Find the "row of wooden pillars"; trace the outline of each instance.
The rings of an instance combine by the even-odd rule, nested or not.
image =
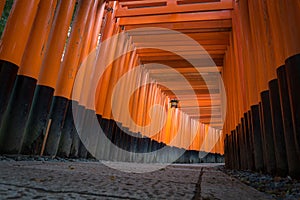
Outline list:
[[[299,127],[300,123],[299,96],[298,89],[300,85],[299,79],[300,69],[300,31],[299,27],[300,19],[299,10],[300,6],[299,1],[264,1],[254,2],[249,0],[236,2],[233,20],[233,32],[230,45],[226,54],[224,66],[224,81],[227,88],[228,102],[228,113],[224,131],[226,135],[225,143],[226,167],[234,169],[246,169],[260,171],[281,176],[289,175],[296,178],[300,178],[300,170],[299,166],[300,156],[300,131]]]
[[[167,123],[165,128],[152,135],[146,129],[140,130],[131,125],[129,118],[123,115],[123,109],[129,105],[124,105],[122,99],[124,95],[118,94],[117,103],[117,115],[112,116],[111,105],[112,93],[118,79],[125,73],[140,64],[135,51],[131,51],[121,56],[106,69],[101,79],[95,84],[94,68],[87,69],[79,79],[84,83],[79,87],[74,88],[74,82],[80,67],[91,55],[95,55],[95,66],[124,50],[129,50],[133,47],[131,41],[119,36],[107,43],[102,42],[123,31],[114,15],[117,2],[105,3],[99,0],[81,0],[51,1],[35,0],[27,4],[22,0],[15,0],[0,43],[0,102],[1,106],[0,119],[0,141],[1,153],[8,154],[41,154],[52,156],[73,157],[87,157],[88,151],[92,151],[92,155],[97,155],[97,149],[103,149],[101,159],[108,159],[110,149],[106,149],[101,137],[93,137],[89,144],[91,148],[87,149],[78,134],[78,130],[88,129],[99,124],[103,127],[105,136],[122,148],[136,152],[153,151],[167,146],[174,157],[184,150],[191,150],[184,154],[184,158],[180,158],[182,162],[200,162],[199,151],[211,151],[215,153],[223,153],[223,142],[219,137],[222,132],[211,128],[207,125],[196,122],[177,109],[168,109],[170,99],[162,93],[157,83],[153,81],[136,91],[129,102],[131,118],[139,125],[146,126],[151,122],[149,111],[154,104],[158,104],[167,109]],[[128,80],[122,92],[140,82],[148,81],[149,75],[145,69],[136,72],[134,79]],[[179,130],[183,133],[177,141],[172,142],[173,133]],[[161,115],[154,116],[157,125],[162,122]],[[89,94],[90,89],[97,85],[96,94]],[[207,135],[214,139],[205,141]],[[166,162],[172,158],[164,158]],[[137,138],[129,136],[136,134]],[[127,136],[126,132],[133,133]],[[22,37],[18,36],[21,31]]]

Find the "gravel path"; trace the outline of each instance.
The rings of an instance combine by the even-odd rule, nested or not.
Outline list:
[[[289,176],[284,178],[282,177],[275,177],[268,175],[249,171],[235,170],[226,170],[221,168],[221,170],[230,176],[238,179],[242,182],[262,192],[272,195],[273,199],[280,200],[300,200],[300,180],[293,179]]]
[[[161,170],[149,173],[126,173],[112,169],[99,162],[88,162],[78,161],[74,162],[66,161],[25,161],[3,160],[0,163],[0,199],[106,199],[176,199],[180,200],[191,199],[262,199],[270,199],[268,196],[243,184],[236,179],[230,177],[219,171],[216,164],[203,164],[183,165],[177,164],[171,165]],[[125,165],[129,168],[142,167],[151,167],[151,165],[134,164],[126,163],[115,163]]]

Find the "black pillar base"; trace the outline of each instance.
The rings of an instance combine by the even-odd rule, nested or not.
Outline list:
[[[13,88],[19,67],[16,65],[10,62],[2,60],[0,60],[0,126],[2,121],[4,113],[7,107],[8,102]]]
[[[72,133],[70,133],[74,136],[73,137],[70,153],[70,158],[78,158],[79,156],[80,140],[80,139],[76,130],[73,129]]]
[[[240,153],[240,168],[244,170],[248,169],[247,168],[247,161],[246,150],[247,152],[246,142],[244,127],[244,120],[243,117],[240,121],[242,122],[238,125],[237,129],[238,128],[239,145]]]
[[[87,158],[87,156],[88,152],[86,148],[82,142],[83,141],[80,141],[79,152],[78,157],[83,159]]]
[[[8,106],[4,116],[2,125],[0,133],[3,137],[1,138],[3,139],[2,152],[8,154],[10,153],[15,154],[19,153],[21,146],[25,127],[28,117],[33,97],[36,84],[36,79],[29,77],[18,75],[15,84]]]
[[[296,143],[297,153],[298,151],[298,156],[300,156],[300,102],[300,95],[299,91],[300,85],[300,54],[299,54],[292,56],[286,60],[286,71],[288,87],[289,94],[291,107],[293,125],[294,131],[294,135]]]
[[[262,111],[263,127],[264,133],[263,131],[264,136],[263,145],[263,149],[265,153],[266,157],[265,156],[266,169],[269,174],[275,174],[276,172],[276,161],[274,144],[272,123],[271,112],[270,102],[269,91],[265,91],[261,93],[262,105]]]
[[[50,115],[49,119],[51,119],[51,125],[49,131],[47,140],[45,148],[44,155],[53,156],[55,156],[57,152],[61,134],[62,128],[64,124],[65,117],[68,106],[70,102],[67,98],[55,96],[53,99]]]
[[[54,89],[46,86],[38,85],[36,88],[32,104],[26,125],[24,137],[21,152],[23,154],[40,154],[40,152],[45,132],[47,127],[48,117],[52,100]]]
[[[286,73],[286,66],[282,66],[277,69],[277,74],[279,87],[282,116],[284,132],[285,143],[286,147],[287,158],[289,170],[289,175],[296,178],[300,178],[300,170],[299,165],[300,161],[300,157],[297,152],[296,148],[296,144],[295,142],[293,124],[291,110],[289,97]]]
[[[255,167],[256,171],[263,171],[264,167],[263,162],[264,164],[263,155],[262,143],[261,132],[261,126],[259,114],[259,107],[258,105],[254,105],[252,106],[251,107],[251,119],[252,135],[253,133],[252,138],[254,151],[254,155]]]
[[[254,170],[254,158],[253,154],[252,137],[251,132],[249,124],[250,112],[246,112],[248,113],[244,113],[244,125],[246,148],[247,165],[247,169],[252,170]]]
[[[57,156],[62,157],[69,157],[71,150],[72,143],[74,135],[74,133],[76,130],[76,129],[73,118],[72,105],[69,105],[67,111],[65,122],[62,131],[60,141],[57,153]],[[72,102],[72,104],[74,103],[76,102]]]
[[[230,157],[229,142],[229,137],[227,133],[224,141],[224,147],[225,163],[225,167],[226,169],[230,169],[231,168],[230,165]]]
[[[278,80],[276,79],[269,82],[270,94],[270,101],[272,118],[273,134],[274,143],[276,159],[276,171],[277,175],[282,176],[286,176],[288,172],[288,165],[287,160],[284,133],[282,115],[280,102],[279,91]]]

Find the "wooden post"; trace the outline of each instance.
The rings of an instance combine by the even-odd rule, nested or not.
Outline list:
[[[296,148],[296,144],[294,136],[293,128],[293,124],[291,110],[289,97],[288,92],[286,70],[285,66],[282,66],[277,69],[278,82],[279,86],[280,100],[282,115],[284,134],[286,149],[289,172],[289,173],[292,177],[299,178],[300,176],[300,170],[298,166],[298,165],[300,161],[300,157],[297,152]]]
[[[11,95],[18,69],[21,63],[23,54],[27,43],[37,10],[39,0],[35,0],[27,2],[20,0],[15,0],[11,11],[6,24],[0,43],[0,125],[5,111],[7,107],[8,101]],[[17,147],[12,146],[11,150],[15,152],[17,151]],[[22,33],[22,37],[20,37],[19,33]],[[1,144],[1,138],[0,141]]]
[[[276,160],[276,171],[277,175],[282,176],[286,176],[288,172],[288,165],[287,158],[285,141],[283,125],[283,121],[281,111],[280,101],[279,90],[278,81],[279,80],[275,79],[269,82],[270,94],[270,98],[271,114],[272,120],[273,134],[275,150]]]
[[[270,100],[269,91],[265,91],[261,93],[262,105],[262,118],[263,126],[264,140],[263,149],[266,155],[265,160],[267,172],[271,174],[275,174],[276,172],[276,161],[274,145],[273,134],[272,122],[271,115]]]
[[[261,131],[261,123],[259,115],[259,106],[257,105],[253,105],[255,106],[251,106],[251,120],[252,136],[254,151],[254,155],[255,167],[256,171],[262,171],[264,167],[263,152],[262,144]]]
[[[73,85],[78,67],[78,65],[83,44],[82,39],[91,8],[92,8],[92,1],[81,0],[79,3],[69,39],[60,69],[55,89],[54,96],[50,113],[50,117],[52,120],[52,124],[49,131],[49,136],[46,144],[45,153],[46,155],[55,156],[58,148],[61,132],[64,122],[67,110],[67,108],[70,104],[70,99]]]
[[[61,1],[57,7],[51,29],[47,44],[45,47],[45,53],[41,68],[39,73],[38,80],[32,104],[25,130],[25,138],[26,144],[22,145],[24,149],[30,149],[34,146],[41,146],[41,142],[39,138],[43,138],[41,134],[46,129],[47,125],[48,114],[50,109],[51,104],[58,72],[60,66],[61,58],[64,49],[67,36],[76,0],[68,0],[64,1]],[[39,153],[38,151],[33,153]]]
[[[84,117],[84,119],[89,119],[93,119],[93,115],[95,115],[93,109],[88,109],[88,97],[89,97],[88,93],[90,90],[90,82],[92,75],[92,70],[87,70],[84,74],[84,81],[80,90],[77,90],[77,99],[72,99],[72,104],[68,108],[66,116],[64,125],[62,131],[58,150],[57,155],[61,157],[68,157],[71,151],[72,141],[74,137],[74,134],[77,134],[75,130],[77,130],[74,123],[73,115],[78,117],[79,112],[73,114],[73,109],[78,111],[80,105],[85,106],[83,114],[81,113]],[[92,11],[90,12],[91,18],[88,22],[89,25],[87,25],[85,30],[84,37],[84,49],[81,54],[79,63],[80,67],[82,62],[85,62],[85,65],[92,65],[93,60],[90,62],[85,60],[90,52],[94,51],[96,47],[99,33],[101,26],[105,2],[104,4],[97,1],[95,1],[93,7]],[[95,121],[85,120],[85,122],[88,121],[88,125],[89,129],[96,123]],[[96,15],[101,18],[96,20]],[[96,36],[96,39],[92,38]]]
[[[48,35],[52,24],[47,22],[52,22],[54,13],[56,6],[56,0],[51,0],[49,1],[41,1],[39,4],[39,8],[32,27],[29,39],[26,46],[19,70],[18,75],[16,79],[14,88],[9,102],[1,131],[6,137],[6,144],[8,148],[14,147],[20,151],[21,146],[22,142],[27,144],[27,141],[23,141],[23,135],[28,116],[32,102],[37,81],[38,74],[40,69],[42,60],[44,55],[44,47],[48,38]],[[31,153],[29,152],[23,152],[23,149],[21,153]]]

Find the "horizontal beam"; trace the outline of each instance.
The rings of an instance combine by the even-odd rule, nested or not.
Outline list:
[[[198,21],[213,20],[220,20],[231,19],[232,15],[231,16],[231,11],[224,10],[222,11],[218,11],[204,12],[194,13],[174,14],[159,15],[151,16],[128,17],[120,18],[119,23],[120,26],[132,25],[141,24],[165,23],[176,22]]]
[[[202,90],[213,89],[211,90],[219,89],[219,85],[215,83],[216,84],[204,85],[206,84],[199,85],[201,84],[197,85],[192,85],[192,86],[190,85],[180,84],[172,86],[171,90],[173,91],[173,92],[185,90],[188,91],[190,91],[191,94],[193,91]],[[168,91],[171,89],[164,89],[160,91],[162,91],[163,92]]]
[[[194,93],[199,94],[207,94],[208,92],[208,90],[206,89],[196,89],[198,90],[194,90],[191,92],[192,91],[182,90],[177,90],[176,92],[178,95],[183,94],[190,94],[194,92]],[[219,92],[219,89],[211,89],[210,92],[212,94],[219,94],[220,90]],[[161,91],[163,92],[167,95],[169,94],[173,94],[173,92],[172,91],[164,90],[166,91]]]
[[[200,55],[205,55],[209,54],[212,55],[224,55],[225,53],[225,51],[223,50],[211,50],[209,51],[183,51],[179,53],[180,55],[196,57]],[[170,56],[177,55],[177,54],[169,52],[165,52],[161,51],[162,52],[145,53],[138,53],[138,56],[141,57],[149,57],[166,56]],[[177,51],[176,53],[178,53]]]
[[[180,60],[184,59],[184,58],[177,55],[172,55],[167,57],[165,56],[158,55],[154,57],[140,57],[140,61],[142,62],[147,61],[158,61],[169,60],[167,61],[176,60]],[[187,59],[193,59],[197,62],[201,62],[202,60],[209,59],[209,56],[213,59],[223,59],[224,55],[222,54],[214,54],[210,55],[187,55],[184,57]]]
[[[144,41],[136,42],[134,43],[136,47],[141,48],[148,48],[155,47],[160,48],[178,46],[192,46],[196,47],[196,45],[200,45],[204,48],[206,46],[217,46],[215,45],[225,46],[229,45],[228,40],[209,40],[193,41],[186,41],[182,40],[178,41],[171,41],[173,42],[167,41],[152,41],[146,40]],[[197,46],[198,48],[200,47],[198,46]]]
[[[230,29],[232,26],[232,21],[231,19],[228,19],[224,20],[204,21],[197,21],[181,23],[180,22],[176,23],[168,23],[150,24],[152,23],[144,24],[126,25],[125,28],[125,30],[129,31],[130,30],[137,29],[135,31],[141,31],[141,29],[139,30],[138,29],[139,28],[156,27],[174,30],[181,31],[179,30],[183,30],[206,29]]]
[[[220,2],[205,3],[191,4],[186,4],[178,5],[174,3],[172,4],[165,4],[161,1],[143,1],[135,2],[121,3],[117,10],[116,15],[116,17],[131,17],[135,16],[156,15],[166,14],[177,13],[187,13],[203,11],[213,11],[222,10],[233,9],[233,5],[232,0],[223,0]],[[141,8],[129,9],[127,8],[131,6],[135,5],[140,7]],[[151,5],[156,7],[150,7]],[[147,4],[148,2],[148,6],[147,8]]]
[[[192,33],[184,34],[176,33],[172,34],[172,33],[167,34],[163,34],[157,35],[159,34],[153,35],[150,34],[146,35],[136,35],[132,36],[133,43],[137,42],[139,43],[147,41],[156,42],[163,42],[178,41],[182,40],[183,41],[189,41],[191,37],[192,39],[197,41],[210,40],[216,40],[221,42],[225,41],[225,44],[229,43],[229,40],[230,32],[226,31],[227,32],[218,32]],[[131,35],[129,30],[128,34]]]
[[[209,86],[215,83],[212,81],[205,82],[203,81],[190,81],[189,79],[189,83],[191,86],[192,87],[202,86],[207,84]],[[206,99],[210,99],[213,97],[206,97],[206,96],[204,97],[199,94],[197,94],[193,96],[191,92],[190,94],[186,94],[184,98],[191,99],[195,98],[204,100]],[[170,84],[168,85],[173,85],[175,89],[176,88],[177,88],[178,83],[179,84],[183,84],[181,82],[169,81],[171,82],[165,81],[166,82],[159,81],[158,83],[163,85]],[[215,97],[215,99],[219,99],[219,97]],[[162,88],[166,90],[166,88],[162,87],[160,88]]]
[[[219,106],[220,103],[221,105],[221,99],[212,100],[210,99],[189,99],[181,98],[180,101],[181,107],[183,107],[187,110],[194,110],[198,108],[199,106],[206,107],[213,105],[215,106]]]
[[[163,4],[163,2],[166,6],[167,4],[166,0],[134,0],[122,1],[123,0],[119,1],[119,3],[120,7],[135,6],[151,6],[153,4]]]
[[[192,68],[176,68],[176,71],[180,73],[199,73],[198,69],[199,71],[200,70],[202,72],[221,72],[222,68],[223,67],[217,66],[219,67],[204,67],[198,68],[200,69]],[[155,74],[159,73],[157,74],[166,73],[175,73],[173,72],[169,69],[156,69],[146,68],[149,69],[150,75],[151,77],[151,74]]]
[[[143,44],[139,43],[135,43],[135,45],[138,49],[137,50],[137,54],[148,53],[166,52],[166,51],[162,49],[148,48],[142,48],[143,46]],[[191,46],[185,45],[181,45],[177,46],[172,46],[172,49],[176,50],[176,52],[193,51],[199,51],[199,46],[197,45],[189,45]],[[202,48],[207,51],[217,51],[219,50],[224,51],[227,49],[227,45],[202,45]],[[171,46],[165,46],[165,47],[169,48]],[[163,48],[164,46],[158,46]],[[144,46],[147,46],[145,43]]]
[[[207,100],[204,102],[203,102],[199,100],[199,102],[197,105],[196,100],[192,101],[188,101],[188,100],[184,102],[184,100],[180,100],[180,104],[182,109],[186,111],[192,112],[193,111],[198,112],[197,109],[200,107],[208,107],[217,106],[222,102],[218,101],[215,101],[215,102]],[[192,106],[197,106],[198,108],[189,108]]]
[[[186,67],[205,67],[212,64],[211,63],[211,62],[206,59],[200,60],[202,59],[193,60],[198,63],[194,64],[196,65],[194,66],[187,61],[182,59],[183,60],[177,60],[179,59],[175,60],[141,60],[141,63],[144,64],[152,63],[153,64],[154,62],[166,65],[170,67],[176,68],[181,67],[179,68]],[[223,58],[212,58],[214,63],[215,63],[215,66],[222,66],[223,64]]]
[[[184,34],[199,33],[205,33],[222,32],[229,32],[232,30],[228,28],[217,28],[203,29],[199,28],[197,29],[181,29],[175,30],[176,32]],[[170,29],[166,30],[156,30],[150,31],[152,30],[147,30],[143,28],[143,31],[142,29],[138,29],[134,30],[132,29],[127,31],[127,33],[130,33],[130,35],[157,35],[166,34],[170,34]],[[174,33],[174,30],[173,31]]]
[[[204,94],[195,94],[196,98],[199,100],[209,100],[207,99],[216,100],[220,100],[221,96],[220,98],[220,94],[211,94],[208,93]],[[187,98],[192,100],[192,97],[194,97],[190,94],[185,94],[187,95],[182,95],[182,97]]]
[[[209,99],[214,100],[220,100],[221,96],[220,98],[220,94],[211,94],[207,93],[205,94],[198,94],[194,95],[196,96],[198,100],[205,100]],[[185,94],[187,95],[182,95],[182,97],[191,99],[192,100],[193,95],[189,94]],[[171,98],[175,97],[173,93],[171,96],[168,97],[173,97]]]
[[[158,78],[162,79],[166,78],[177,78],[178,82],[181,80],[179,79],[181,75],[185,75],[185,76],[190,78],[194,78],[199,81],[205,81],[200,73],[190,73],[184,74],[166,73],[161,73],[159,74],[151,74],[151,77],[154,78]],[[208,81],[214,81],[216,82],[218,77],[218,73],[217,72],[215,73],[208,73],[204,74],[205,76],[205,80]],[[166,80],[163,81],[167,81],[167,79]]]

